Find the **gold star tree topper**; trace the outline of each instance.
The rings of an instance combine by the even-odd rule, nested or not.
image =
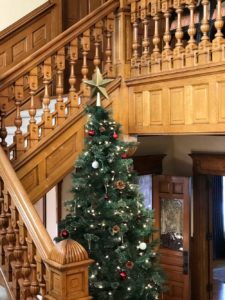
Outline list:
[[[104,98],[108,99],[108,95],[105,86],[113,80],[114,79],[103,79],[103,77],[98,67],[97,66],[94,75],[93,73],[92,80],[84,80],[84,82],[90,86],[91,86],[92,90],[92,94],[91,96],[93,97],[97,95],[96,107],[97,106],[101,106],[100,97],[101,94]]]

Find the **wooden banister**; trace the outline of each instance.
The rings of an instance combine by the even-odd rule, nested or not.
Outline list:
[[[88,267],[93,261],[89,259],[86,251],[81,245],[74,241],[67,239],[55,245],[47,232],[22,185],[18,178],[1,146],[0,147],[0,251],[0,265],[7,287],[13,295],[12,299],[35,299],[39,295],[44,299],[58,300],[75,299],[91,299],[88,290]],[[71,281],[79,279],[77,285],[70,286]]]
[[[14,67],[0,76],[1,88],[2,90],[8,85],[16,80],[29,70],[30,70],[55,53],[55,52],[74,39],[75,37],[89,29],[93,25],[116,9],[119,5],[119,1],[115,0],[109,0],[95,10],[72,26],[60,34],[58,36],[22,61]]]

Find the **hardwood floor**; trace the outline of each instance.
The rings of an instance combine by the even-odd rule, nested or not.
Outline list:
[[[225,283],[219,282],[221,281],[214,280],[213,283],[213,300],[225,300]]]

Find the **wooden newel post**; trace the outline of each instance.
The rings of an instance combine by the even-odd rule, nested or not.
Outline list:
[[[75,241],[68,239],[60,242],[53,248],[50,254],[50,258],[45,261],[47,269],[47,276],[46,280],[47,284],[47,294],[44,299],[59,300],[90,300],[93,298],[89,296],[88,283],[88,268],[94,261],[88,258],[88,255],[86,251],[80,244]]]

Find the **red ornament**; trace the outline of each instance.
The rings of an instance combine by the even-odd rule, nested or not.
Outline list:
[[[127,274],[125,271],[121,271],[120,273],[120,277],[124,282],[126,280]]]
[[[119,135],[115,132],[113,134],[113,138],[116,139],[118,139]]]
[[[127,159],[128,156],[127,153],[123,153],[121,156],[122,159]]]
[[[65,229],[63,229],[60,233],[60,237],[65,238],[65,239],[69,237],[69,232]]]
[[[92,129],[88,131],[89,136],[94,136],[95,134],[95,130]]]

